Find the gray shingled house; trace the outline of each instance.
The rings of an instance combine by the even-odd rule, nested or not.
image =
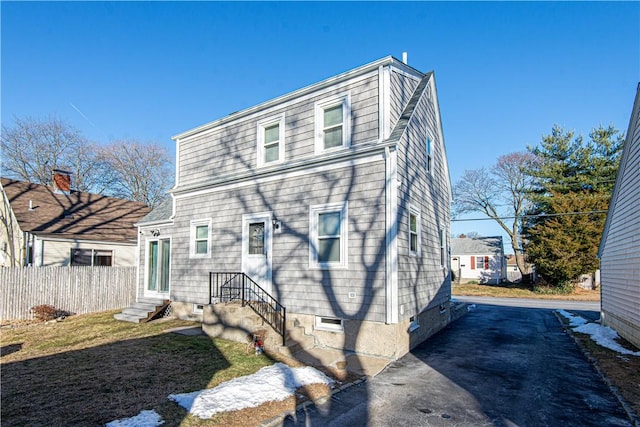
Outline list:
[[[601,265],[601,317],[602,323],[615,329],[621,336],[640,348],[640,216],[637,209],[640,204],[640,83],[637,90],[615,185],[609,207],[598,254]]]
[[[174,136],[176,147],[176,174],[171,204],[159,208],[141,221],[139,298],[171,299],[174,316],[202,318],[208,333],[225,336],[235,314],[222,311],[234,298],[245,302],[286,341],[292,329],[303,330],[308,344],[396,359],[449,323],[451,294],[449,244],[451,188],[439,109],[434,74],[421,72],[389,56]],[[234,327],[243,331],[253,327],[238,320]],[[246,311],[237,310],[235,316],[247,317]],[[214,328],[224,320],[227,328]]]

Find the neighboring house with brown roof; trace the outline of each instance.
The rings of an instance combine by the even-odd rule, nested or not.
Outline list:
[[[136,223],[149,212],[149,208],[141,203],[95,194],[70,190],[70,176],[56,173],[53,187],[5,178],[1,178],[0,237],[0,266],[58,266],[83,265],[134,266],[136,262],[137,228]]]
[[[601,271],[601,318],[603,325],[610,326],[621,336],[640,348],[640,216],[637,211],[640,200],[640,83],[636,91],[636,95],[616,180],[598,253]]]

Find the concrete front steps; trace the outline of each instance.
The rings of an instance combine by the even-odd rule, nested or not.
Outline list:
[[[139,299],[131,306],[122,310],[122,312],[114,315],[115,320],[125,321],[135,323],[146,322],[152,319],[161,312],[165,310],[170,303],[170,300],[146,298]]]

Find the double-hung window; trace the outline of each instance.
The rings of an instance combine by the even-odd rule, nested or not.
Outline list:
[[[195,220],[191,221],[190,234],[190,254],[192,258],[210,258],[211,226],[211,222],[210,218],[205,220]]]
[[[440,266],[443,268],[447,267],[446,266],[447,255],[446,244],[446,238],[444,229],[440,229],[439,232],[440,257]]]
[[[409,210],[409,245],[410,253],[417,256],[420,252],[420,238],[421,216],[419,211],[412,206]]]
[[[316,128],[315,147],[316,153],[338,149],[350,146],[351,140],[351,118],[350,95],[346,93],[315,103],[315,124]]]
[[[318,205],[310,207],[310,266],[318,268],[345,267],[347,264],[347,203],[340,203],[338,204]]]
[[[425,145],[426,153],[426,170],[428,174],[432,174],[433,164],[432,147],[432,143],[431,139],[427,136]]]
[[[283,162],[285,157],[284,136],[284,114],[266,119],[258,122],[257,135],[258,135],[257,148],[257,160],[258,166],[263,166]]]

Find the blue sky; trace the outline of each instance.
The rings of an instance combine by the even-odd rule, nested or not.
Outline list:
[[[56,115],[80,129],[89,138],[99,143],[128,138],[159,143],[173,151],[173,135],[388,55],[399,57],[406,50],[409,64],[422,71],[435,71],[451,178],[454,184],[465,170],[491,166],[499,156],[537,144],[555,123],[585,135],[595,126],[612,124],[626,132],[640,72],[640,2],[322,2],[2,2],[1,7],[1,120],[10,127],[14,117]],[[491,221],[453,223],[452,233],[476,231],[483,235],[504,234]]]

